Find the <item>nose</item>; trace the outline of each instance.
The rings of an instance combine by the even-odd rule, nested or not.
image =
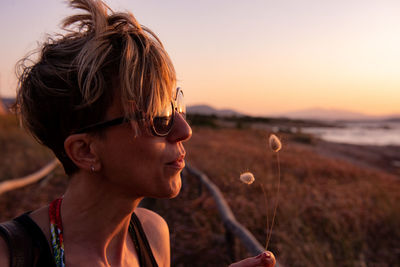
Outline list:
[[[175,115],[174,122],[173,126],[170,133],[168,134],[167,139],[170,142],[181,142],[186,141],[190,139],[192,135],[192,130],[188,123],[187,122],[181,114],[177,112]]]

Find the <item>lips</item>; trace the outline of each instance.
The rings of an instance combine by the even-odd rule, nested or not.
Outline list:
[[[165,164],[168,166],[171,167],[178,169],[183,169],[185,166],[185,159],[184,161],[185,155],[183,154],[181,155],[178,156],[178,157],[171,161]]]

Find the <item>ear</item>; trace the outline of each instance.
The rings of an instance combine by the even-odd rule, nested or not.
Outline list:
[[[97,171],[101,168],[101,164],[98,156],[95,149],[94,150],[93,138],[87,134],[83,133],[84,134],[75,134],[68,136],[64,142],[64,148],[68,156],[74,163],[79,168],[88,171]]]

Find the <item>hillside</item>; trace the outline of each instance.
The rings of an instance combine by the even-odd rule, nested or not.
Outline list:
[[[5,115],[6,113],[6,109],[5,105],[4,105],[2,100],[0,96],[0,115]]]
[[[269,248],[285,266],[399,266],[400,230],[400,186],[398,169],[384,172],[384,166],[374,167],[372,161],[356,151],[352,154],[340,147],[333,151],[327,144],[311,137],[280,133],[284,146],[280,154],[282,175],[277,218]],[[247,227],[262,244],[266,241],[267,212],[270,220],[277,196],[276,156],[265,147],[269,130],[223,127],[216,128],[194,126],[193,137],[186,145],[187,161],[207,174],[221,190],[239,221]],[[177,198],[170,200],[148,200],[149,205],[167,220],[171,232],[172,266],[227,266],[231,261],[228,256],[224,229],[212,199],[194,178],[184,173],[182,192]],[[7,121],[0,118],[0,143],[5,161],[0,163],[1,180],[27,174],[43,165],[52,157],[50,153],[33,142],[29,136],[21,132],[14,118],[8,117]],[[61,195],[67,183],[67,179],[59,168],[50,177],[37,184],[0,196],[0,221],[47,204],[51,199]],[[256,182],[249,186],[239,182],[239,173],[250,170],[255,174]],[[239,259],[249,256],[238,241],[233,246]],[[260,186],[261,182],[267,190],[266,202]],[[374,153],[380,155],[385,148],[376,148]]]
[[[187,113],[190,114],[212,115],[221,116],[244,116],[244,115],[232,109],[217,109],[212,107],[208,105],[193,105],[187,107]]]

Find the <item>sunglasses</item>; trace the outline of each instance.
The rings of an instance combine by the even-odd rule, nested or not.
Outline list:
[[[176,94],[173,100],[152,119],[149,120],[151,132],[155,136],[163,137],[169,134],[173,126],[176,112],[178,112],[186,120],[186,106],[184,100],[184,95],[182,89],[178,87],[176,90]],[[119,117],[107,121],[96,123],[74,131],[73,134],[83,133],[105,129],[105,128],[122,124],[134,119],[123,117]],[[142,120],[142,118],[138,118],[135,120]]]

